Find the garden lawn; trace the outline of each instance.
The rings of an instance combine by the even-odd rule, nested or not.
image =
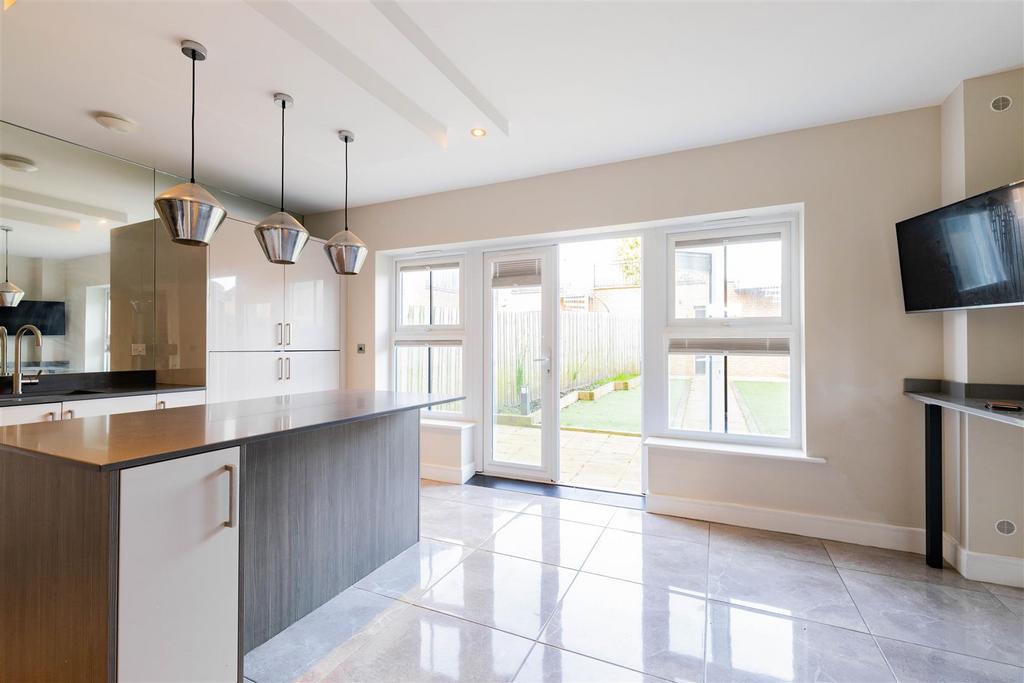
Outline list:
[[[614,391],[595,401],[578,401],[561,410],[561,426],[606,431],[624,432],[639,434],[641,421],[641,389],[633,389],[622,391]]]
[[[783,382],[737,380],[730,382],[745,406],[750,417],[756,424],[748,426],[750,432],[778,436],[786,436],[790,425],[788,384]]]

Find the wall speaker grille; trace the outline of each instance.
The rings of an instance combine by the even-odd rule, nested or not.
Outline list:
[[[1000,112],[1008,110],[1012,105],[1012,99],[1007,96],[998,96],[991,101],[990,106],[993,111]]]
[[[1013,535],[1016,531],[1016,525],[1012,521],[1003,519],[1005,520],[1000,520],[994,525],[997,532],[1003,535]]]

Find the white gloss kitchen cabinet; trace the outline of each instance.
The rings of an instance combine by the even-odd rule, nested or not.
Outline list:
[[[0,426],[5,426],[103,415],[107,415],[204,404],[206,400],[206,393],[203,389],[119,397],[79,399],[71,401],[0,407]]]
[[[117,680],[122,681],[238,681],[239,515],[240,449],[236,447],[125,469],[120,472],[117,625]]]
[[[285,266],[268,263],[253,234],[253,226],[228,217],[219,229],[209,249],[208,351],[215,352],[303,350],[336,351],[341,349],[341,327],[342,277],[335,273],[324,253],[322,241],[311,237],[296,264]]]
[[[301,351],[297,352],[211,352],[207,369],[208,399],[210,403],[291,394],[335,390],[340,387],[341,355],[339,351]]]

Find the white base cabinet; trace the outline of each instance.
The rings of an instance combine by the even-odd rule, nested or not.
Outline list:
[[[185,391],[161,393],[156,395],[156,409],[165,409],[206,404],[206,394],[205,390],[199,390],[197,391]]]
[[[238,681],[239,448],[235,447],[127,469],[120,473],[117,677],[122,682]]]
[[[93,399],[64,402],[63,407],[63,419],[69,419],[154,410],[156,405],[154,394]]]
[[[42,422],[60,420],[62,415],[62,403],[43,403],[45,404],[24,405],[12,406],[0,408],[0,426],[4,426],[38,422]]]

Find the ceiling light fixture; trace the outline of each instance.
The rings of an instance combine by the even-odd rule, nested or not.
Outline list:
[[[470,133],[472,137],[477,138],[482,138],[486,136],[487,132],[484,128],[475,127],[470,129]]]
[[[358,274],[368,254],[368,248],[364,242],[348,229],[348,144],[354,141],[354,134],[347,130],[341,130],[338,134],[340,139],[345,143],[345,183],[344,206],[344,230],[337,233],[324,245],[324,249],[334,269],[338,274],[353,275]]]
[[[284,210],[285,150],[285,110],[294,103],[290,95],[275,92],[273,100],[281,106],[281,174],[280,211],[265,218],[254,228],[254,233],[268,261],[272,263],[287,265],[294,264],[298,259],[309,238],[309,233],[294,217]]]
[[[126,117],[107,112],[96,112],[94,116],[95,121],[103,127],[111,131],[124,134],[134,132],[138,126],[136,122]]]
[[[174,186],[157,197],[154,202],[158,215],[175,243],[196,246],[208,246],[218,228],[226,216],[226,210],[207,190],[195,183],[195,62],[206,60],[207,49],[196,41],[186,40],[181,43],[181,52],[192,61],[191,155],[190,182]]]
[[[38,170],[38,167],[32,159],[15,155],[3,154],[0,157],[0,164],[9,169],[18,172],[30,173]]]
[[[24,291],[9,281],[9,250],[8,241],[9,233],[14,229],[8,226],[0,226],[0,230],[4,231],[5,243],[5,280],[0,286],[0,307],[16,307],[20,302],[24,296]]]

